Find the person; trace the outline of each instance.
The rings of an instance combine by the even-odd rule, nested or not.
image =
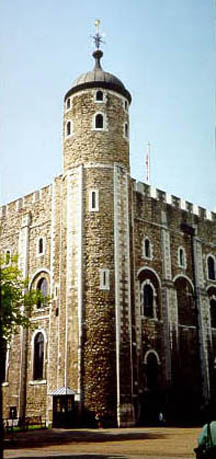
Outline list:
[[[198,438],[198,448],[195,448],[194,450],[196,454],[196,458],[199,459],[211,459],[216,458],[216,419],[216,414],[215,410],[211,408],[209,408],[206,416],[206,421]]]

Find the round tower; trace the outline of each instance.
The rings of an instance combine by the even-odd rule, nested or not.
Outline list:
[[[64,171],[66,171],[76,164],[83,164],[86,162],[99,162],[108,163],[121,162],[125,167],[129,169],[129,121],[128,110],[131,100],[131,96],[122,83],[118,78],[102,69],[100,61],[103,55],[102,50],[96,49],[93,54],[95,61],[95,65],[93,70],[79,76],[74,82],[72,88],[65,94],[64,125]]]
[[[65,200],[63,215],[64,226],[62,239],[62,249],[65,253],[62,269],[65,273],[65,295],[67,332],[66,337],[67,342],[65,359],[67,375],[65,379],[68,386],[73,388],[77,394],[86,417],[97,416],[104,419],[108,418],[119,425],[124,425],[121,414],[129,409],[130,414],[127,419],[133,419],[131,376],[132,369],[131,354],[130,292],[129,227],[130,212],[129,197],[129,108],[131,97],[124,85],[118,78],[102,69],[100,61],[103,54],[100,49],[96,49],[93,54],[95,61],[94,69],[78,77],[70,90],[66,93],[64,101],[64,170],[63,181]],[[127,358],[127,370],[120,366],[125,364]]]

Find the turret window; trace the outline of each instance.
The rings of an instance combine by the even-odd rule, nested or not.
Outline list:
[[[103,102],[104,98],[104,95],[102,91],[100,90],[99,89],[96,93],[96,101],[99,102]]]
[[[124,137],[128,139],[129,135],[129,129],[127,121],[124,125]]]
[[[66,110],[69,110],[71,107],[71,101],[70,97],[69,97],[66,102]]]
[[[72,135],[72,122],[73,121],[69,120],[66,122],[65,129],[65,136],[68,137]]]
[[[98,129],[103,129],[104,125],[104,121],[103,116],[102,114],[97,114],[95,118],[95,128]]]

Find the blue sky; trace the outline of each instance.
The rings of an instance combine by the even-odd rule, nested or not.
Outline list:
[[[216,210],[216,164],[215,131],[216,112],[215,107],[215,0],[100,0],[57,0],[2,0],[0,6],[0,23],[1,83],[0,88],[1,120],[0,124],[1,204],[7,203],[52,182],[52,178],[62,172],[62,140],[63,98],[77,76],[93,67],[91,36],[94,32],[94,19],[101,19],[101,31],[106,33],[102,64],[104,69],[119,77],[133,96],[130,112],[130,144],[132,177],[140,181],[145,181],[145,156],[147,143],[151,142],[151,182],[153,186],[212,210]]]

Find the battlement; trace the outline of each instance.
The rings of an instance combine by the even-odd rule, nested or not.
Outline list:
[[[216,222],[216,213],[213,212],[207,209],[205,209],[197,205],[178,197],[165,192],[145,183],[139,182],[134,181],[134,189],[139,193],[147,197],[163,202],[172,206],[196,215],[202,219]]]
[[[36,203],[40,201],[45,199],[50,198],[52,191],[52,185],[48,185],[43,187],[39,190],[37,190],[21,198],[19,198],[7,204],[0,207],[0,218],[16,212],[18,212],[22,210],[28,209]]]

